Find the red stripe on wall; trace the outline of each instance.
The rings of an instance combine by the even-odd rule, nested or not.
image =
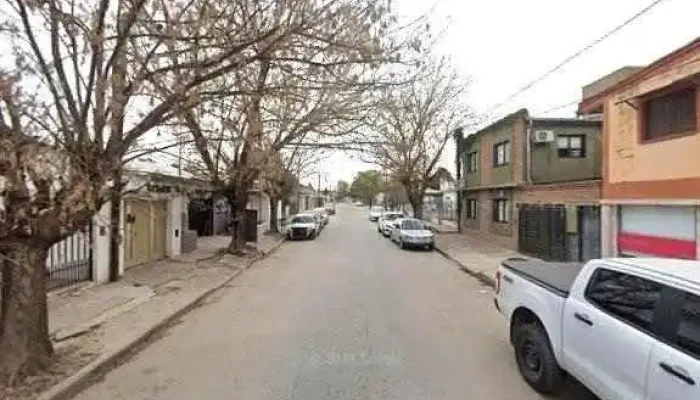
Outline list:
[[[618,236],[618,248],[620,252],[629,251],[654,256],[687,259],[696,259],[696,241],[660,237],[624,232],[620,232]]]

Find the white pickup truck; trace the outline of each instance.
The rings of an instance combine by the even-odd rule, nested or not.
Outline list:
[[[514,347],[516,362],[525,381],[536,390],[543,393],[556,393],[566,373],[571,374],[603,400],[683,400],[700,399],[700,261],[625,258],[594,260],[585,264],[555,263],[513,258],[502,262],[496,274],[496,306],[510,323],[510,341]]]

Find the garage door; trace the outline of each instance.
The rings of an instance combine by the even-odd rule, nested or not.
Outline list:
[[[125,202],[125,245],[124,249],[125,255],[125,268],[136,266],[151,261],[157,260],[165,257],[167,212],[167,201],[155,201],[130,199]]]
[[[623,255],[638,256],[652,256],[689,259],[696,259],[696,230],[695,209],[691,207],[643,206],[622,206],[620,213],[620,227],[618,235],[618,250]]]

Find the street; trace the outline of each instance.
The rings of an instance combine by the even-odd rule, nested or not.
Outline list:
[[[152,399],[184,400],[197,399],[300,399],[397,399],[522,400],[543,398],[528,387],[519,375],[507,336],[507,324],[493,307],[491,289],[485,287],[435,252],[403,251],[377,233],[375,224],[368,221],[366,210],[343,204],[320,237],[313,241],[289,242],[210,298],[205,305],[185,316],[160,339],[76,397],[81,400]],[[569,383],[561,398],[567,400],[591,400],[596,399],[575,383]]]

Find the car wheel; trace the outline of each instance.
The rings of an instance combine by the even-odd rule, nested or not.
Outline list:
[[[427,250],[429,251],[433,251],[434,250],[434,246],[435,245],[431,244],[427,246]]]
[[[521,374],[526,382],[534,389],[540,393],[549,394],[555,394],[560,388],[563,381],[564,374],[557,362],[553,352],[547,335],[543,328],[538,324],[534,323],[526,323],[517,327],[514,336],[515,357]]]

